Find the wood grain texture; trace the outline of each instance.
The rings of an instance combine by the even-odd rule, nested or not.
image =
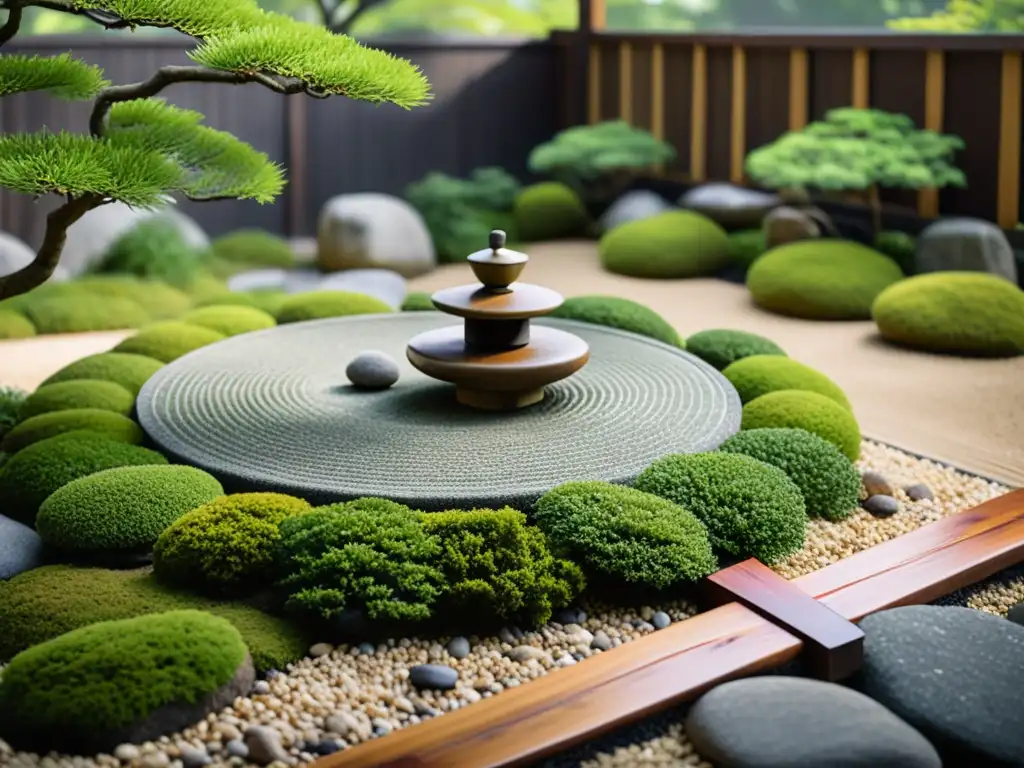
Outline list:
[[[851,106],[856,108],[865,109],[870,107],[870,50],[866,48],[856,48],[852,54]]]
[[[737,602],[798,637],[805,643],[804,654],[808,669],[815,677],[832,682],[846,679],[859,669],[863,659],[863,632],[854,624],[839,615],[791,582],[782,577],[756,559],[749,559],[711,575],[704,583],[704,598],[708,606],[718,606]]]
[[[632,82],[633,45],[627,41],[619,44],[619,118],[628,123],[632,124],[633,120],[632,97],[633,93]]]
[[[997,222],[1003,229],[1012,229],[1020,222],[1021,135],[1022,105],[1022,57],[1020,51],[1004,52],[1002,59],[999,136],[999,155],[997,205]]]
[[[930,50],[926,52],[925,71],[925,119],[923,127],[928,130],[943,132],[945,103],[945,58],[942,50]],[[936,218],[939,214],[939,194],[937,189],[921,189],[918,194],[918,214],[926,218]]]
[[[808,123],[809,94],[809,78],[808,55],[806,48],[795,48],[790,51],[789,82],[789,130],[794,131],[802,130]]]
[[[706,133],[708,105],[707,100],[707,48],[699,44],[693,47],[692,54],[691,116],[690,151],[690,176],[693,181],[703,181],[706,176],[707,137]]]
[[[593,125],[600,122],[601,108],[601,48],[597,43],[593,43],[589,46],[588,59],[588,68],[587,87],[588,91],[587,102],[587,119],[589,124]]]
[[[746,52],[742,46],[733,46],[732,53],[731,110],[730,117],[730,181],[735,184],[742,184],[745,176],[744,165],[746,150],[747,65]]]

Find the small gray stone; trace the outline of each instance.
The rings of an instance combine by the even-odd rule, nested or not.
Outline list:
[[[689,190],[680,197],[679,203],[681,207],[699,212],[725,227],[741,229],[754,229],[760,227],[763,219],[769,210],[781,204],[781,199],[776,195],[727,183],[715,182],[700,185]]]
[[[866,471],[862,473],[862,482],[866,493],[868,497],[876,495],[894,496],[894,487],[889,480],[879,473],[874,471]]]
[[[253,687],[253,693],[257,695],[265,695],[270,693],[270,684],[265,680],[256,681]]]
[[[581,623],[580,614],[583,612],[573,607],[567,607],[558,610],[553,615],[552,620],[557,623],[564,625]]]
[[[121,744],[114,749],[113,756],[122,761],[126,762],[138,759],[141,755],[139,748],[132,744]]]
[[[1012,246],[1003,230],[993,222],[968,217],[942,217],[927,226],[918,236],[915,255],[915,271],[920,274],[943,271],[971,271],[984,272],[1003,277],[1013,284],[1017,284],[1017,269]]]
[[[314,658],[319,658],[330,654],[335,649],[330,643],[317,643],[309,648],[309,655]]]
[[[649,632],[654,631],[655,627],[650,623],[642,620],[634,621],[634,627],[639,630]]]
[[[191,746],[183,746],[180,750],[179,757],[183,764],[184,768],[200,768],[209,764],[213,761],[205,749],[201,749]]]
[[[626,223],[644,219],[675,209],[675,206],[671,205],[655,192],[647,190],[631,190],[626,192],[613,202],[600,218],[601,231],[607,232]]]
[[[397,362],[390,356],[383,352],[375,350],[369,350],[360,353],[350,361],[345,370],[345,375],[354,386],[366,389],[384,389],[390,387],[398,381],[400,372]]]
[[[248,756],[250,760],[264,766],[276,761],[291,763],[291,757],[287,750],[282,746],[280,734],[271,727],[260,725],[249,726],[243,735],[245,745],[248,749]]]
[[[373,718],[372,723],[375,735],[380,736],[388,735],[392,732],[393,728],[392,724],[383,718]]]
[[[412,685],[419,689],[448,690],[455,688],[458,680],[458,671],[446,665],[440,664],[421,664],[410,668],[409,679]]]
[[[912,501],[932,500],[934,497],[930,488],[926,484],[918,483],[907,486],[903,490]]]
[[[416,714],[422,717],[431,717],[440,715],[441,711],[431,705],[422,699],[417,697],[412,700],[414,708]]]
[[[143,755],[138,762],[138,768],[168,768],[171,762],[170,758],[165,752],[152,752]]]
[[[527,645],[520,645],[508,652],[507,656],[515,661],[522,663],[532,660],[540,660],[550,655],[543,649]]]
[[[345,737],[354,734],[359,740],[366,740],[372,735],[372,731],[368,724],[362,722],[351,713],[346,711],[340,711],[326,718],[324,724],[326,731]]]
[[[459,636],[451,639],[447,646],[447,651],[449,655],[456,659],[464,659],[470,654],[471,648],[470,642],[467,638]]]
[[[509,627],[502,627],[498,635],[500,641],[510,645],[514,645],[517,639]]]
[[[21,573],[40,566],[44,563],[44,546],[42,540],[35,530],[6,516],[0,515],[0,581],[12,578]]]
[[[367,655],[371,656],[375,654],[376,650],[375,646],[368,642],[363,642],[358,645],[358,651],[363,655]]]
[[[670,625],[672,621],[668,614],[662,611],[658,611],[653,616],[651,621],[655,629],[664,629]]]
[[[863,502],[863,508],[876,517],[884,518],[889,517],[897,513],[900,509],[898,500],[888,495],[877,494],[871,496]]]
[[[245,743],[241,740],[235,739],[231,739],[225,745],[225,750],[230,757],[247,758],[249,754],[249,750]]]
[[[598,630],[594,635],[591,645],[593,649],[604,651],[610,650],[612,646],[612,642],[608,635],[603,630]]]
[[[556,660],[556,664],[560,667],[566,667],[575,665],[578,661],[570,654],[566,653],[561,656]]]
[[[1011,622],[1024,626],[1024,601],[1011,607],[1008,612],[1007,617]]]

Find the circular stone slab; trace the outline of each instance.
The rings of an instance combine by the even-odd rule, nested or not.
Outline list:
[[[139,421],[152,440],[165,452],[216,475],[230,491],[267,490],[294,494],[317,504],[380,495],[423,510],[504,506],[528,508],[543,494],[563,481],[593,479],[629,484],[650,462],[669,453],[711,451],[740,428],[741,406],[735,389],[720,373],[691,354],[645,337],[597,325],[547,318],[536,323],[574,333],[591,345],[591,360],[579,373],[548,387],[543,402],[516,412],[484,412],[457,404],[454,386],[431,379],[415,370],[404,355],[408,340],[419,333],[455,324],[453,319],[429,312],[347,317],[292,324],[230,338],[195,351],[162,368],[144,386],[137,403]],[[391,389],[375,392],[360,391],[347,383],[344,372],[349,360],[367,347],[380,350],[400,361],[401,378]]]

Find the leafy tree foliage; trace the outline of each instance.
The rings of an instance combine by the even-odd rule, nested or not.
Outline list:
[[[1019,33],[1024,31],[1024,0],[948,0],[946,7],[925,17],[906,17],[889,21],[888,26],[896,30],[954,33],[984,32],[991,33]]]

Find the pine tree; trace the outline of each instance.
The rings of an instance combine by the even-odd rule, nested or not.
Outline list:
[[[0,53],[0,96],[40,90],[56,98],[93,101],[88,134],[42,131],[0,136],[0,186],[36,197],[55,193],[65,201],[47,217],[44,239],[32,264],[0,279],[0,299],[28,292],[48,279],[59,261],[69,227],[91,210],[114,200],[139,208],[156,208],[175,195],[193,200],[250,199],[269,204],[281,193],[285,183],[283,170],[264,155],[232,135],[203,125],[202,114],[170,105],[156,96],[173,83],[257,84],[282,94],[304,94],[318,99],[338,95],[373,103],[391,103],[406,109],[425,104],[431,97],[425,76],[410,63],[314,25],[260,9],[255,0],[0,0],[0,9],[7,9],[7,20],[0,28],[0,48],[17,34],[25,9],[34,6],[83,16],[106,29],[172,28],[197,40],[188,65],[163,66],[145,81],[118,85],[107,82],[102,71],[67,54],[51,57]]]

